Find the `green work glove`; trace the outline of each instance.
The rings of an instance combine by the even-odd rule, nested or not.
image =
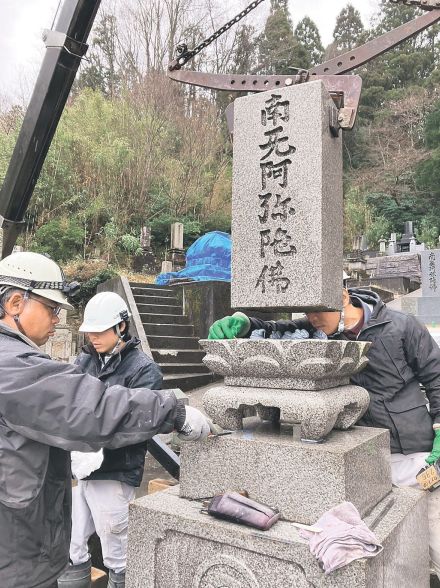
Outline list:
[[[208,339],[231,339],[242,336],[248,332],[250,328],[250,320],[246,315],[240,312],[236,312],[231,316],[227,316],[213,323],[209,330]]]
[[[435,437],[433,443],[433,447],[431,452],[430,455],[425,458],[425,460],[430,466],[440,458],[440,429],[435,429]]]

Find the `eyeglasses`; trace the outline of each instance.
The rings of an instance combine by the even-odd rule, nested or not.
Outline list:
[[[51,310],[54,316],[58,317],[62,309],[63,308],[59,305],[54,306],[41,299],[36,297],[29,294],[28,297],[40,303],[45,306]]]

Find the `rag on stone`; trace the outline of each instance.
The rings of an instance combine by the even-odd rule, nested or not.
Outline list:
[[[335,570],[345,566],[354,560],[366,557],[373,557],[379,554],[383,549],[374,534],[367,526],[361,518],[359,512],[351,502],[344,502],[324,513],[314,525],[322,530],[315,532],[300,530],[301,537],[309,540],[310,551],[318,560],[322,564],[325,574],[329,574]]]
[[[323,331],[319,330],[315,331],[312,337],[311,337],[309,332],[305,329],[297,329],[294,331],[286,331],[283,333],[276,331],[272,332],[269,338],[272,339],[294,340],[309,339],[311,338],[316,339],[327,339],[327,335]],[[252,339],[266,339],[266,333],[264,329],[257,329],[252,331],[249,338]]]

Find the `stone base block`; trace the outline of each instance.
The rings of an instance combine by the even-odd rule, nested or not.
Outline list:
[[[292,436],[292,426],[272,427],[265,424],[225,436],[208,438],[205,442],[186,444],[181,448],[180,496],[194,499],[210,497],[228,490],[247,490],[252,498],[279,509],[283,519],[309,524],[313,523],[328,509],[344,501],[351,501],[363,516],[391,490],[391,478],[389,454],[389,434],[387,430],[357,427],[348,432],[332,432],[323,444],[304,443]]]
[[[210,389],[203,397],[204,408],[214,422],[227,429],[237,430],[242,428],[242,420],[251,413],[256,414],[263,420],[278,421],[301,424],[301,439],[320,441],[334,428],[345,430],[356,423],[366,410],[369,404],[369,396],[367,391],[359,386],[347,385],[320,391],[286,390],[267,388],[262,388],[226,386]]]
[[[299,537],[298,531],[291,523],[280,521],[266,532],[214,519],[200,512],[201,503],[178,498],[175,488],[134,501],[130,506],[126,588],[389,588],[429,588],[429,572],[426,501],[423,493],[410,489],[396,489],[371,512],[365,520],[385,548],[376,558],[358,560],[326,576],[304,540]]]

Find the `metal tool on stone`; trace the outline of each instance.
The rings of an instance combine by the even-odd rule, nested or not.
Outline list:
[[[216,437],[228,435],[234,433],[235,431],[227,429],[224,429],[219,425],[215,423],[212,423],[211,428],[211,433],[207,436],[210,437]]]

